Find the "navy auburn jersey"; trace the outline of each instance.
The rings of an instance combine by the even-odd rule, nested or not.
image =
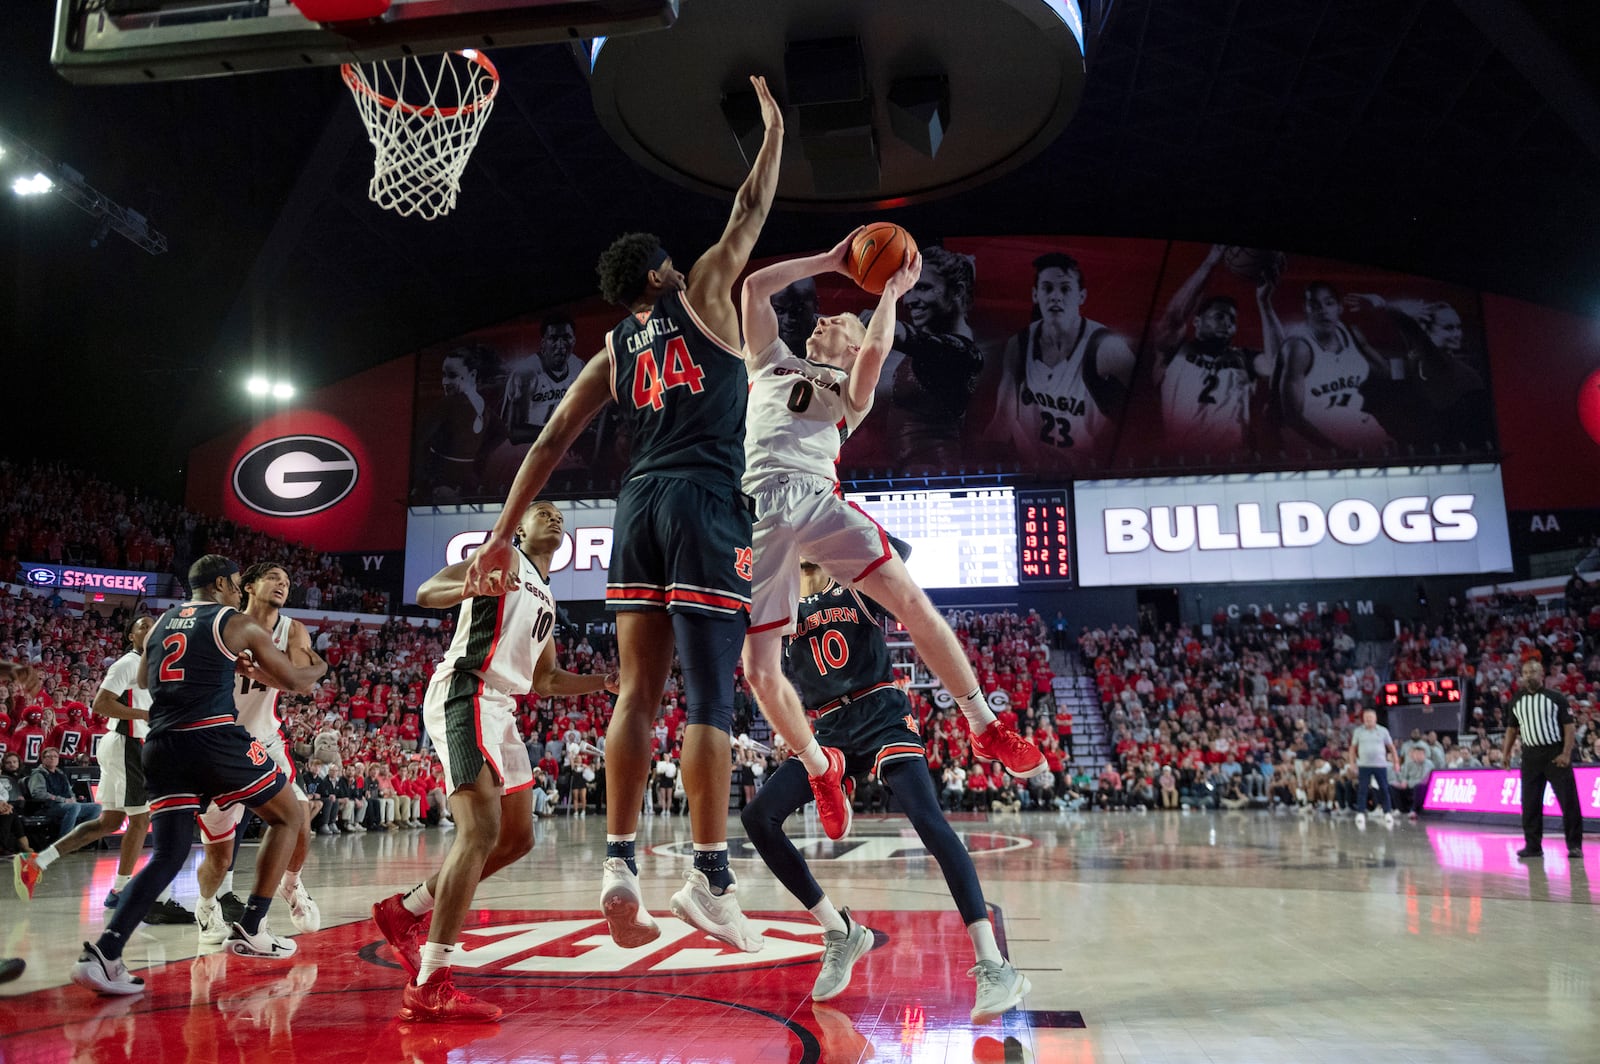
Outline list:
[[[168,609],[155,624],[146,640],[146,684],[151,694],[149,737],[153,738],[169,730],[188,726],[235,723],[234,691],[236,655],[224,644],[223,631],[228,618],[237,612],[234,608],[213,602],[191,601]]]
[[[736,489],[744,473],[744,443],[748,382],[743,357],[708,331],[680,292],[667,292],[657,302],[645,320],[631,314],[606,337],[612,363],[612,391],[631,439],[630,461],[624,480],[647,474],[678,475],[704,481],[713,476]]]
[[[875,605],[854,590],[831,581],[821,592],[800,599],[796,634],[791,637],[786,648],[786,669],[806,709],[813,711],[828,703],[895,679],[886,639],[874,613]]]

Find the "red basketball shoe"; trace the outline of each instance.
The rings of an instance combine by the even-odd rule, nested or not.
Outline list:
[[[448,970],[437,972],[426,984],[419,987],[414,980],[407,983],[403,991],[401,1008],[397,1014],[401,1020],[416,1022],[474,1022],[489,1023],[498,1021],[502,1015],[502,1009],[477,999],[455,988]]]
[[[414,981],[420,971],[420,947],[425,938],[430,921],[428,915],[416,916],[409,912],[403,904],[403,895],[398,894],[386,898],[375,904],[372,910],[374,922]]]
[[[1000,762],[1012,776],[1020,778],[1031,778],[1047,771],[1048,767],[1043,755],[1033,743],[1023,738],[1014,730],[995,719],[980,733],[972,733],[972,751],[982,758]]]
[[[852,803],[843,788],[845,761],[843,753],[837,748],[823,747],[822,751],[828,762],[828,767],[823,774],[808,777],[816,801],[819,818],[828,837],[834,840],[842,839],[849,831],[853,817]]]

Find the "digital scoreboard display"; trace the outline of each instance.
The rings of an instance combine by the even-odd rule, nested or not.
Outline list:
[[[1068,583],[1072,578],[1071,545],[1073,530],[1068,489],[1024,490],[1017,492],[1017,527],[1018,573],[1021,583]]]
[[[1461,703],[1462,693],[1459,679],[1455,677],[1442,677],[1389,682],[1384,685],[1381,694],[1382,706],[1389,707]]]
[[[915,582],[923,588],[1014,587],[1018,584],[1018,541],[1016,497],[1011,487],[943,490],[887,491],[847,493],[845,499],[856,504],[890,533],[910,544],[913,550],[906,563]]]

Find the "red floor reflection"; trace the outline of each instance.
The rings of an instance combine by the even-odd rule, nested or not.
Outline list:
[[[393,1018],[403,977],[369,921],[302,936],[292,963],[272,964],[217,953],[143,970],[150,989],[136,999],[100,999],[72,985],[0,1001],[0,1060],[31,1063],[223,1064],[236,1061],[287,1064],[538,1062],[558,1064],[640,1064],[670,1061],[782,1064],[854,1064],[863,1060],[925,1062],[968,1061],[991,1055],[998,1038],[1021,1047],[1030,1034],[1020,1013],[987,1028],[970,1027],[969,939],[954,912],[859,913],[879,933],[877,947],[861,961],[849,991],[825,1006],[808,1001],[821,949],[816,925],[788,913],[758,920],[769,946],[759,955],[737,954],[675,920],[663,919],[664,936],[652,949],[618,951],[592,913],[488,910],[466,931],[456,983],[507,1010],[501,1023],[486,1026],[402,1024]],[[135,964],[144,951],[137,940],[128,953]],[[1012,1059],[1041,1059],[1024,1049]]]

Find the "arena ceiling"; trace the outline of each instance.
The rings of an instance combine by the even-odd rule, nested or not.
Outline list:
[[[155,257],[114,236],[91,248],[95,223],[65,203],[4,199],[0,209],[0,343],[12,388],[6,452],[54,455],[175,495],[188,447],[250,413],[238,383],[252,366],[286,369],[303,388],[328,382],[472,327],[593,292],[595,256],[619,231],[650,229],[672,247],[702,249],[726,220],[726,201],[690,192],[632,163],[595,119],[585,73],[571,49],[549,45],[500,53],[501,99],[470,165],[457,211],[444,223],[398,219],[365,198],[371,157],[351,101],[331,70],[121,87],[77,87],[58,78],[47,63],[52,2],[28,0],[9,9],[0,62],[0,131],[24,138],[165,232],[171,251]],[[1092,56],[1083,102],[1064,135],[1031,162],[983,188],[891,214],[926,242],[949,233],[1048,233],[1170,237],[1267,245],[1410,271],[1583,312],[1600,310],[1600,7],[1591,0],[1117,0]],[[778,212],[769,220],[758,255],[814,249],[863,219],[858,213]]]

